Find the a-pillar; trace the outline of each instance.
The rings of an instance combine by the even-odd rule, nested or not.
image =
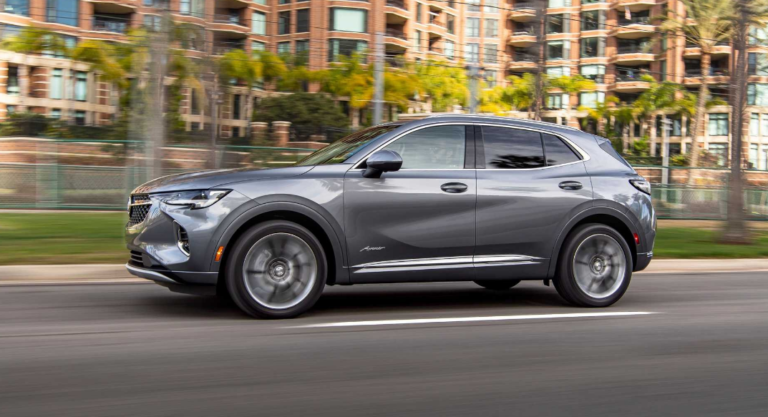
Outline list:
[[[291,123],[284,121],[276,121],[271,123],[274,129],[273,138],[276,147],[287,147],[289,140],[289,130]]]

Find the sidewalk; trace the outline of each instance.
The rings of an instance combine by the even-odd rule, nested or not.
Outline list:
[[[149,283],[151,281],[136,277],[128,273],[123,264],[97,264],[95,265],[26,265],[0,266],[0,285],[47,284],[127,283]],[[764,259],[659,259],[653,260],[648,268],[638,274],[689,274],[768,271],[768,258]]]

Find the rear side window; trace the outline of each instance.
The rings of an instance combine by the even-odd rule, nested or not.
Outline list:
[[[485,167],[489,169],[515,169],[536,168],[545,166],[544,153],[541,136],[538,132],[510,128],[483,126],[482,130],[485,159]]]
[[[542,134],[542,139],[543,139],[546,158],[548,166],[552,166],[566,164],[581,160],[574,151],[558,137],[548,134]]]
[[[611,142],[607,139],[600,137],[595,136],[600,148],[604,150],[605,152],[626,166],[632,168],[630,164],[619,155],[613,147]]]

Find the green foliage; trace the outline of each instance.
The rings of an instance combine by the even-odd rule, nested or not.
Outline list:
[[[338,107],[332,99],[322,94],[300,93],[276,97],[264,98],[254,115],[256,121],[264,122],[285,121],[291,122],[293,127],[313,127],[322,126],[340,128],[347,128],[349,122],[348,118]]]
[[[466,72],[463,68],[446,65],[432,61],[427,61],[422,63],[418,63],[413,66],[418,82],[420,88],[415,89],[414,93],[418,92],[422,92],[430,97],[432,101],[432,111],[439,112],[450,111],[454,105],[463,105],[467,102],[469,95]]]

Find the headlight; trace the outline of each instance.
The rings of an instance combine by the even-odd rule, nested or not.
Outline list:
[[[651,195],[651,186],[649,182],[645,180],[633,179],[629,181],[634,187],[640,191],[649,195]]]
[[[230,190],[198,190],[194,191],[183,191],[170,193],[156,194],[151,196],[151,197],[171,206],[184,206],[193,209],[199,209],[208,207],[214,204],[230,192]]]

